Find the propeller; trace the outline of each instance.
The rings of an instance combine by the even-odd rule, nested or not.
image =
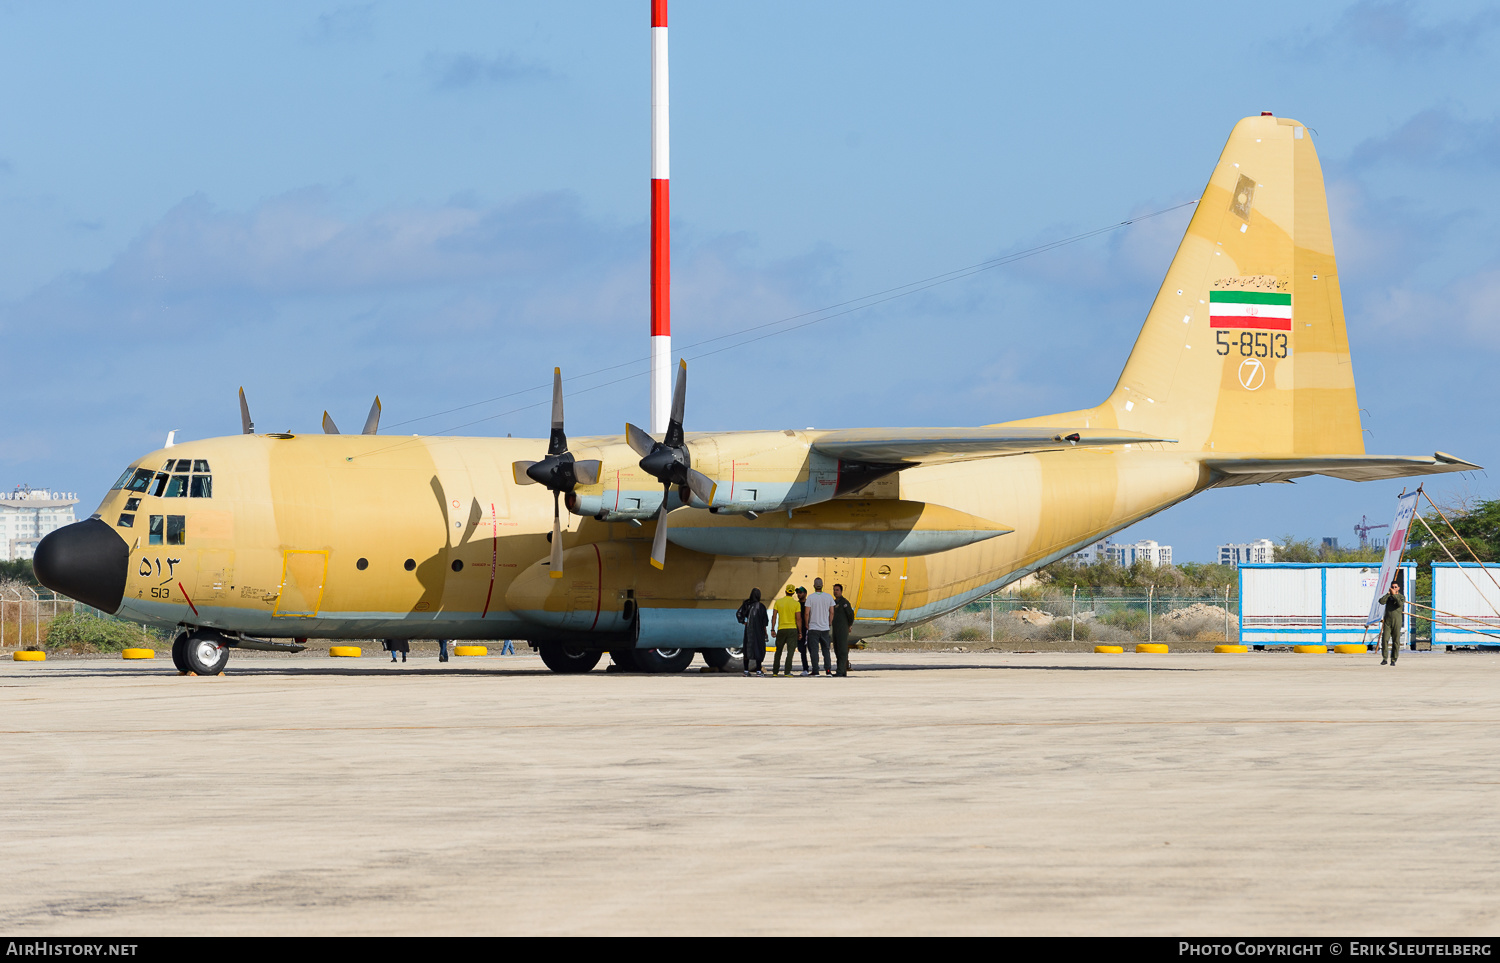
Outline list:
[[[691,468],[691,457],[685,442],[683,427],[687,373],[685,360],[680,360],[669,423],[664,439],[658,442],[648,433],[632,424],[626,424],[626,441],[641,457],[640,468],[663,483],[663,500],[657,516],[657,526],[650,563],[659,570],[664,568],[667,529],[668,497],[672,488],[686,489],[705,503],[712,503],[717,484],[705,475]],[[681,501],[688,501],[687,492],[681,492]]]
[[[361,434],[372,435],[377,433],[379,420],[382,409],[380,401],[377,394],[368,415]],[[322,421],[322,427],[325,434],[340,434],[339,430],[326,409]]]
[[[242,434],[254,434],[254,424],[251,418],[243,387],[239,388],[239,402],[242,421]]]
[[[552,491],[554,496],[554,522],[551,543],[550,577],[557,578],[563,577],[560,511],[559,499],[562,494],[570,493],[579,485],[597,485],[601,468],[600,460],[575,460],[569,449],[564,427],[564,411],[560,368],[554,368],[554,377],[551,432],[547,455],[541,461],[517,461],[513,463],[513,474],[517,484],[540,484]],[[379,414],[372,411],[372,418]]]
[[[378,394],[374,400],[361,433],[367,435],[377,434],[380,417],[382,411],[382,407]]]

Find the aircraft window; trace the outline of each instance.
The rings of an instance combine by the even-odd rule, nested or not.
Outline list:
[[[359,558],[356,563],[356,568],[361,571],[364,571],[368,566],[368,560],[365,558]]]
[[[169,472],[173,471],[175,463],[175,459],[169,459],[165,464],[161,470],[164,472]]]
[[[149,469],[139,469],[135,471],[134,476],[127,485],[129,491],[145,493],[149,489],[153,474]]]
[[[135,511],[140,507],[141,498],[133,497],[126,500],[125,511]]]
[[[158,497],[162,495],[165,490],[169,476],[160,472],[155,475],[155,482],[151,494]]]
[[[211,470],[207,461],[207,460],[198,459],[193,461],[193,466],[192,470],[195,472],[206,473]]]
[[[207,498],[212,497],[212,476],[208,475],[193,475],[191,481],[191,497],[198,497]]]
[[[160,515],[149,515],[148,544],[155,545],[163,544],[164,528],[164,516]]]
[[[167,523],[166,530],[166,544],[171,545],[185,545],[185,516],[175,515],[168,515],[166,519]]]
[[[124,488],[134,473],[135,469],[131,468],[127,468],[122,474],[110,490],[116,490]]]
[[[122,513],[119,517],[117,524],[120,527],[128,528],[133,527],[134,514]]]
[[[189,476],[185,475],[172,475],[165,493],[166,497],[187,497],[189,489]]]
[[[463,560],[454,560],[451,567],[455,573],[461,572],[464,566]]]
[[[178,459],[176,462],[176,466],[175,471],[180,472],[187,472],[191,470],[191,460],[187,459]]]
[[[416,567],[415,560],[410,558],[405,561],[404,566],[405,570],[409,571],[413,571]]]

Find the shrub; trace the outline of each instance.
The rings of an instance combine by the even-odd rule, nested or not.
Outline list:
[[[104,619],[80,613],[66,613],[53,618],[48,627],[46,643],[49,647],[63,647],[74,646],[104,652],[115,652],[157,641],[155,633],[148,630],[144,638],[141,628],[133,623]]]
[[[987,629],[976,626],[966,626],[958,630],[954,635],[955,640],[960,641],[977,641],[989,639],[989,633]]]
[[[1074,624],[1065,618],[1061,618],[1051,623],[1044,629],[1044,637],[1053,641],[1067,641],[1071,638],[1080,641],[1085,641],[1091,639],[1091,630],[1089,625],[1081,620]]]
[[[1120,608],[1101,615],[1097,618],[1100,622],[1129,631],[1134,631],[1145,627],[1147,622],[1147,613],[1139,609],[1131,608]]]

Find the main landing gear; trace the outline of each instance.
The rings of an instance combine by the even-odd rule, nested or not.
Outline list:
[[[538,653],[548,668],[555,672],[567,674],[588,672],[595,667],[602,657],[603,653],[597,650],[591,650],[559,643],[540,643],[538,647]]]
[[[174,664],[181,674],[195,674],[201,676],[215,676],[221,673],[228,661],[230,648],[222,637],[216,633],[199,629],[178,634],[172,644],[172,658]]]

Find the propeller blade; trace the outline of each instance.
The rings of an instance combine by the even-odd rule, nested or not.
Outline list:
[[[340,434],[336,425],[327,411],[325,410],[322,421],[322,427],[325,434]]]
[[[554,579],[559,579],[563,577],[563,555],[561,541],[561,531],[559,501],[559,493],[554,490],[554,522],[551,543],[551,559],[549,575]]]
[[[665,443],[673,447],[680,447],[683,443],[683,421],[684,417],[687,373],[685,359],[679,361],[678,375],[673,394],[671,414]]]
[[[554,368],[554,378],[552,408],[552,420],[549,444],[547,452],[548,456],[560,456],[568,453],[568,445],[564,429],[562,383],[560,368]]]
[[[689,469],[687,473],[688,477],[688,486],[694,495],[703,502],[711,505],[716,491],[716,482],[694,469]]]
[[[653,567],[659,570],[664,570],[665,553],[667,543],[668,513],[666,498],[667,490],[664,490],[664,498],[657,519],[657,528],[655,533],[650,561]]]
[[[598,484],[602,465],[601,460],[580,460],[573,463],[574,474],[578,484],[588,486]]]
[[[378,433],[378,427],[382,409],[380,400],[377,394],[374,400],[361,433],[367,435],[373,435]]]
[[[242,434],[255,434],[254,425],[251,419],[245,394],[243,387],[239,388],[239,402],[242,421]]]
[[[527,470],[539,462],[522,460],[513,463],[513,476],[517,485],[528,485],[535,484],[535,481],[527,475]]]
[[[656,443],[653,437],[648,432],[628,422],[625,431],[627,443],[636,453],[642,457],[649,455]]]

